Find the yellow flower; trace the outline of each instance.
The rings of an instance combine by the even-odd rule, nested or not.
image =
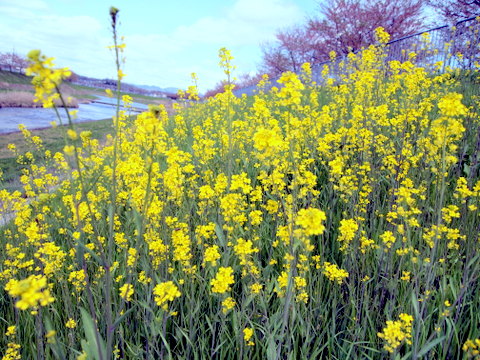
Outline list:
[[[78,137],[78,135],[76,131],[72,129],[68,129],[67,132],[68,137],[72,140],[76,140]]]
[[[390,37],[390,34],[387,33],[383,27],[377,27],[375,30],[375,34],[376,38],[381,44],[385,44],[389,41]]]
[[[120,287],[119,291],[120,297],[126,301],[127,302],[131,301],[131,297],[133,296],[134,292],[133,285],[127,283]]]
[[[282,271],[282,273],[278,276],[277,280],[280,288],[282,289],[287,287],[288,283],[288,274],[286,271]]]
[[[254,333],[254,329],[252,328],[246,327],[243,331],[244,336],[244,340],[247,345],[249,346],[253,346],[255,345],[253,341],[251,341],[251,339]]]
[[[411,273],[408,271],[404,271],[403,270],[402,275],[400,279],[404,281],[410,281],[411,277]]]
[[[391,231],[385,231],[381,236],[380,234],[380,238],[387,248],[390,249],[395,242],[397,240]]]
[[[461,101],[463,97],[463,94],[454,93],[450,93],[445,96],[439,101],[438,106],[442,114],[446,116],[458,116],[467,114],[467,108],[463,105]]]
[[[71,72],[66,68],[54,69],[53,58],[48,58],[42,54],[40,50],[33,50],[28,53],[27,57],[30,63],[26,70],[26,76],[34,75],[32,80],[35,90],[35,101],[41,101],[44,107],[54,107],[54,100],[58,100],[59,96],[57,92],[62,81],[70,76]]]
[[[388,352],[392,353],[404,342],[411,344],[412,333],[412,328],[413,316],[403,313],[401,313],[398,321],[387,321],[386,324],[387,325],[383,330],[377,334],[378,336],[386,341],[386,343],[384,347]]]
[[[86,285],[86,276],[84,271],[82,268],[82,270],[70,272],[68,279],[69,282],[75,287],[77,291],[80,291],[84,289]]]
[[[47,343],[55,343],[56,330],[55,332],[55,330],[51,330],[49,331],[45,334],[46,340],[47,338]]]
[[[27,278],[19,281],[14,279],[12,279],[6,284],[5,289],[9,294],[10,296],[19,297],[21,298],[16,302],[15,306],[22,310],[26,310],[30,308],[36,308],[39,306],[47,306],[55,300],[51,295],[48,286],[46,277],[39,275],[31,275]]]
[[[354,219],[343,219],[340,221],[339,234],[338,240],[342,245],[340,249],[340,250],[344,250],[347,249],[349,245],[354,238],[358,229],[358,225]]]
[[[323,267],[324,267],[323,272],[323,273],[328,279],[332,281],[336,281],[340,285],[349,275],[347,271],[340,268],[335,264],[332,264],[328,262],[324,262]]]
[[[230,267],[220,267],[217,273],[215,278],[211,280],[212,292],[222,294],[230,290],[232,284],[234,284],[234,280],[233,269]]]
[[[70,318],[69,318],[67,322],[65,324],[66,327],[72,329],[76,327],[77,325],[76,321],[74,319]]]
[[[259,252],[258,248],[254,247],[253,242],[250,240],[244,240],[243,238],[239,238],[238,240],[237,238],[237,243],[234,247],[234,251],[236,255],[240,258],[240,264],[242,265],[246,265],[248,261],[247,262],[247,257],[252,254]]]
[[[208,262],[212,266],[216,266],[217,264],[217,260],[220,258],[219,247],[218,245],[213,245],[208,247],[207,247],[205,251],[203,263],[203,267]]]
[[[133,267],[135,264],[137,260],[138,255],[137,254],[137,250],[134,248],[129,248],[128,251],[127,262],[127,266],[129,267]]]
[[[73,156],[75,151],[75,147],[71,145],[66,145],[64,148],[64,153],[69,156]]]
[[[155,297],[155,301],[157,305],[162,307],[166,311],[168,307],[168,302],[171,302],[177,298],[181,296],[181,292],[179,291],[177,286],[171,281],[160,283],[156,285],[153,291]]]
[[[269,129],[262,127],[260,127],[253,136],[254,146],[259,152],[260,154],[258,155],[260,159],[265,159],[276,155],[284,146],[284,142],[282,134],[276,129]]]
[[[13,342],[9,342],[7,345],[7,350],[6,348],[3,358],[2,356],[2,360],[20,360],[21,356],[20,351],[21,347],[20,345]]]
[[[231,75],[231,71],[236,68],[232,64],[233,56],[232,56],[230,51],[224,47],[219,50],[219,51],[218,55],[220,59],[219,65],[222,67],[226,75],[229,76]]]
[[[309,208],[307,209],[302,209],[298,212],[296,222],[295,220],[296,225],[300,226],[306,235],[319,235],[323,233],[326,227],[323,225],[323,221],[326,220],[326,216],[324,212],[318,209],[314,208]]]
[[[236,304],[235,300],[231,297],[228,297],[222,301],[222,312],[225,314],[233,308]]]
[[[16,334],[16,326],[14,325],[10,326],[9,326],[6,331],[5,336],[15,336]]]
[[[465,342],[462,348],[463,351],[467,353],[467,357],[469,358],[473,358],[476,360],[480,357],[480,338],[478,338],[473,340],[469,339]]]
[[[252,293],[255,294],[259,294],[263,287],[263,285],[258,283],[255,283],[250,286],[250,288]]]

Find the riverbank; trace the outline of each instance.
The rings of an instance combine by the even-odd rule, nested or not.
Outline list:
[[[41,103],[35,101],[34,90],[32,84],[31,85],[32,78],[23,74],[19,73],[4,71],[0,71],[0,108],[10,107],[29,108],[43,107]],[[65,100],[69,108],[77,108],[79,104],[87,102],[94,97],[90,96],[86,93],[79,92],[67,84],[65,84],[60,87]],[[60,100],[54,102],[58,108],[63,105]]]
[[[12,107],[27,108],[43,107],[40,103],[34,101],[34,90],[31,83],[32,78],[23,74],[0,70],[0,108]],[[76,108],[81,104],[87,104],[101,96],[105,96],[105,90],[98,88],[66,82],[59,87],[65,100],[70,99],[68,103],[68,107]],[[122,91],[121,95],[128,95],[132,97],[133,101],[144,104],[165,105],[168,112],[171,108],[172,99],[133,93],[128,91]],[[61,103],[57,102],[56,105],[61,107]]]
[[[17,108],[41,108],[43,107],[41,103],[35,101],[35,97],[33,92],[25,91],[2,91],[0,94],[0,108],[12,107]],[[70,96],[68,96],[65,100],[68,108],[78,108],[80,100]],[[57,107],[62,107],[63,105],[59,99],[53,101]]]

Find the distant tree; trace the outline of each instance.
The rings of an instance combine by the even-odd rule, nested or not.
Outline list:
[[[240,75],[236,81],[235,82],[235,88],[242,88],[254,85],[257,85],[258,83],[262,78],[262,74],[258,73],[254,74],[254,75],[246,73],[241,75]]]
[[[465,19],[473,17],[480,16],[480,0],[427,0],[428,5],[432,8],[442,17],[444,21],[452,23]]]
[[[240,89],[248,87],[257,85],[260,80],[262,79],[262,75],[259,73],[253,75],[245,73],[240,75],[233,83],[235,85],[234,89]],[[219,93],[223,93],[225,90],[225,86],[227,85],[227,81],[224,80],[217,83],[212,89],[208,89],[203,95],[202,97],[205,98],[213,97]]]
[[[0,53],[0,67],[9,71],[14,72],[23,72],[23,71],[28,65],[28,63],[26,59],[20,56],[14,52],[10,52]]]
[[[451,53],[456,55],[456,65],[465,69],[473,69],[480,59],[480,39],[478,35],[478,24],[475,19],[473,22],[469,22],[455,27],[453,32],[445,33],[445,42],[451,42],[452,46],[450,49]],[[451,25],[463,20],[480,16],[480,0],[427,0],[429,6],[434,9],[443,21]],[[453,35],[455,41],[451,41]],[[461,54],[460,58],[457,54]]]
[[[227,81],[223,80],[219,82],[213,87],[214,88],[208,90],[204,93],[202,97],[205,98],[213,97],[216,95],[225,91],[225,85],[227,85]]]
[[[286,71],[292,71],[297,72],[303,63],[312,61],[315,50],[312,45],[311,33],[303,26],[296,26],[276,33],[276,42],[267,44],[262,47],[263,57],[261,72],[276,76]]]
[[[71,75],[66,79],[66,81],[71,82],[77,82],[79,79],[79,75],[77,74],[73,71],[71,71]]]
[[[328,60],[330,51],[335,51],[338,55],[343,55],[374,43],[374,30],[381,25],[390,34],[392,39],[403,37],[420,31],[424,23],[423,15],[424,0],[331,0],[320,4],[320,16],[312,18],[304,25],[281,31],[277,33],[275,42],[263,46],[263,59],[261,67],[262,71],[274,76],[288,70],[297,72],[303,62],[317,63]]]
[[[335,51],[338,55],[344,55],[350,52],[354,52],[375,42],[374,30],[381,26],[390,34],[392,39],[400,38],[420,31],[424,22],[422,14],[425,2],[421,0],[375,0],[371,1],[353,0],[332,0],[320,7],[321,18],[309,20],[307,27],[307,31],[313,41],[312,45],[315,49],[315,58],[319,60],[327,60],[331,51]]]

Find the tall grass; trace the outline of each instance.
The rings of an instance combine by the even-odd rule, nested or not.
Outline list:
[[[301,76],[286,72],[272,91],[264,91],[265,80],[254,97],[235,98],[231,88],[204,103],[181,102],[172,117],[161,106],[139,115],[131,126],[122,110],[114,119],[115,134],[103,147],[69,123],[64,151],[45,156],[64,176],[52,176],[29,155],[20,158],[28,165],[22,180],[27,200],[18,193],[0,192],[3,211],[16,211],[16,220],[2,229],[3,251],[0,278],[5,290],[1,299],[3,347],[26,358],[73,358],[222,359],[229,358],[270,359],[360,358],[371,359],[457,359],[474,354],[479,331],[479,231],[480,227],[479,120],[477,87],[458,82],[451,73],[432,74],[410,62],[386,62],[381,43],[345,60],[345,74],[340,80],[332,78],[322,87],[312,82],[308,63]],[[222,48],[221,61],[228,77],[232,68],[230,53]],[[42,149],[42,141],[23,131],[33,148]],[[113,49],[120,60],[124,45],[115,42]],[[116,37],[117,12],[112,10],[112,27]],[[129,97],[117,98],[128,105]],[[39,57],[36,65],[46,66]]]

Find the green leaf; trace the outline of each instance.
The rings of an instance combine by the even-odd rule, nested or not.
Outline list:
[[[87,359],[93,359],[95,356],[93,349],[93,347],[84,339],[82,339],[81,342],[82,349],[87,355]]]
[[[143,219],[141,215],[137,210],[133,211],[134,219],[135,226],[137,230],[141,229],[142,227]]]
[[[161,339],[164,346],[168,353],[168,359],[172,359],[172,355],[171,350],[169,344],[165,338],[162,332],[159,332],[159,335]]]
[[[95,324],[92,318],[88,312],[82,307],[80,308],[82,319],[85,335],[87,339],[87,345],[88,349],[82,348],[88,353],[93,354],[93,358],[97,360],[103,360],[106,353],[106,347],[105,343],[101,337]]]
[[[131,307],[131,308],[124,312],[114,323],[112,327],[114,328],[112,329],[116,329],[116,327],[123,321],[125,317],[135,309],[135,307]]]
[[[411,294],[411,299],[414,310],[414,319],[418,319],[419,317],[419,305],[417,297],[415,292],[413,291]]]
[[[221,227],[218,223],[215,223],[215,232],[219,240],[221,246],[223,247],[226,245],[225,236],[225,235],[222,228]]]
[[[277,345],[275,341],[273,336],[269,336],[267,342],[267,358],[268,360],[272,360],[277,358]]]
[[[60,345],[58,341],[55,341],[55,342],[51,344],[47,344],[47,345],[51,350],[53,353],[55,358],[58,359],[65,359],[65,356]],[[45,314],[44,321],[45,325],[45,329],[47,333],[53,330],[54,330],[54,328],[50,319],[47,314],[46,316]]]
[[[469,262],[468,261],[467,267],[471,267],[476,262],[480,256],[480,254],[475,255]]]
[[[447,336],[443,336],[441,337],[436,339],[432,341],[423,347],[417,354],[418,358],[421,358],[427,354],[430,350],[443,341],[446,337]]]

